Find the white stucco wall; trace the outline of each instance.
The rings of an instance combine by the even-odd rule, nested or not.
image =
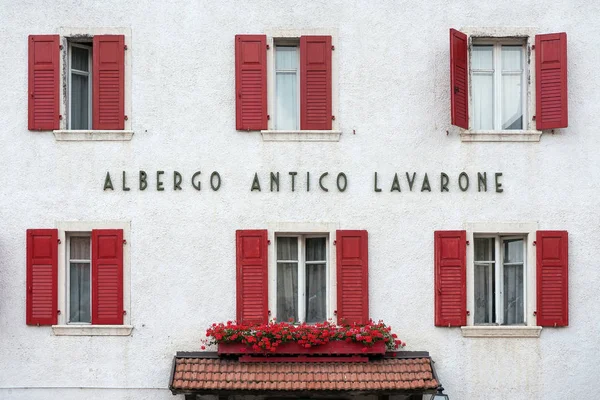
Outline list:
[[[599,232],[600,135],[595,131],[598,112],[600,9],[594,2],[531,0],[504,2],[440,1],[223,1],[165,2],[114,1],[77,3],[61,0],[52,3],[0,1],[0,139],[0,399],[76,398],[173,399],[167,388],[172,358],[177,350],[198,350],[208,324],[235,318],[235,229],[266,228],[269,223],[318,221],[336,223],[342,228],[369,230],[370,315],[391,325],[412,350],[428,350],[435,361],[439,377],[453,399],[529,399],[574,399],[588,396],[600,365],[596,286],[600,279],[596,252]],[[460,329],[433,327],[433,230],[462,228],[473,221],[494,222],[537,221],[540,229],[569,230],[569,328],[543,329],[538,339],[463,339]],[[467,26],[534,27],[539,33],[568,32],[569,126],[553,135],[545,133],[539,143],[464,143],[450,123],[448,28]],[[25,326],[25,233],[27,228],[54,228],[59,220],[131,221],[131,320],[134,330],[130,337],[54,337],[51,328]],[[57,34],[60,27],[123,27],[131,29],[131,124],[135,135],[129,142],[58,142],[51,132],[27,131],[27,34]],[[343,133],[339,142],[314,143],[264,142],[258,132],[235,132],[234,35],[287,28],[337,30],[338,40],[334,54],[339,66],[337,120]],[[348,175],[347,192],[321,192],[313,179],[310,192],[290,190],[287,171],[299,171],[297,185],[307,170],[313,178],[328,170],[331,189],[338,171]],[[408,192],[404,179],[401,193],[388,192],[394,172],[405,172],[430,173],[432,193]],[[504,193],[479,193],[473,188],[477,172],[503,172]],[[140,169],[147,171],[151,183],[157,170],[165,170],[165,192],[157,192],[153,185],[141,193],[133,179]],[[268,172],[282,173],[281,192],[268,192]],[[471,189],[460,193],[455,180],[462,171],[470,173]],[[222,189],[213,193],[207,180],[214,169],[222,176]],[[439,172],[451,175],[450,193],[439,193]],[[184,174],[183,191],[171,190],[173,169]],[[198,193],[189,183],[192,173],[202,170],[202,190]],[[117,191],[102,192],[105,172],[110,171]],[[131,192],[119,191],[121,170],[129,173]],[[249,192],[254,172],[259,172],[263,192]],[[373,193],[373,174],[379,172],[383,193]]]

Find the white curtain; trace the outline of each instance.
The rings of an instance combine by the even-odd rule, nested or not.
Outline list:
[[[86,260],[90,260],[90,237],[72,237],[70,240],[70,260],[77,260],[70,262],[69,278],[69,322],[91,322],[91,309],[90,305],[91,295],[91,273],[90,262],[80,262]]]
[[[282,321],[288,321],[291,319],[296,322],[299,321],[298,314],[298,238],[292,237],[278,237],[277,243],[277,320]],[[282,263],[278,260],[287,261]]]
[[[307,263],[306,268],[306,322],[311,323],[321,322],[326,321],[326,238],[306,238],[306,259]],[[323,263],[314,263],[319,261],[323,261]]]
[[[522,64],[523,46],[502,46],[502,129],[523,129],[522,84]]]
[[[75,46],[71,48],[71,89],[70,93],[71,101],[70,129],[90,129],[89,112],[89,64],[89,55],[88,50]]]
[[[297,47],[285,46],[276,46],[276,58],[276,129],[281,130],[295,130],[299,129],[298,113],[298,68],[299,64]]]
[[[524,310],[523,287],[524,282],[523,269],[523,240],[510,240],[504,242],[504,272],[503,276],[504,284],[504,324],[509,325],[524,323]]]
[[[495,259],[495,240],[492,238],[475,238],[475,266],[474,281],[475,303],[475,311],[474,318],[475,324],[481,324],[494,323],[496,319],[495,316],[495,265],[493,262]]]
[[[472,47],[471,57],[472,73],[472,84],[473,118],[474,116],[473,125],[474,129],[479,130],[490,130],[494,129],[494,77],[493,54],[493,46],[489,45],[477,45]]]

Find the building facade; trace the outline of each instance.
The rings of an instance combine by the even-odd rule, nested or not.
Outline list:
[[[175,387],[174,356],[181,351],[200,352],[207,327],[233,319],[356,322],[385,320],[406,344],[405,351],[428,351],[437,379],[451,399],[579,399],[591,395],[593,371],[600,368],[594,284],[600,280],[594,254],[600,221],[597,208],[600,138],[591,130],[600,100],[596,70],[599,9],[594,4],[540,1],[486,2],[259,2],[210,1],[148,4],[130,1],[76,5],[62,0],[46,6],[25,2],[0,4],[2,115],[0,218],[4,228],[0,237],[0,399],[168,399],[196,393]],[[401,399],[411,393],[380,393]],[[331,392],[343,398],[357,392]]]

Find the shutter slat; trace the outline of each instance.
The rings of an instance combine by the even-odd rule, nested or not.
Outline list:
[[[238,323],[250,325],[268,323],[268,242],[266,230],[237,230],[236,235],[236,259],[237,263],[236,284],[236,318]]]
[[[536,35],[535,43],[536,63],[536,126],[537,130],[563,128],[568,126],[567,69],[567,37],[565,32],[548,34]]]
[[[444,327],[453,326],[466,326],[466,231],[435,231],[434,236],[435,268],[435,325]]]
[[[125,123],[124,107],[125,101],[124,85],[125,73],[124,67],[125,47],[124,35],[98,35],[93,37],[93,73],[92,77],[93,83],[93,129],[112,130],[123,130]]]
[[[92,230],[92,324],[118,325],[123,324],[123,230]]]
[[[368,233],[364,230],[337,230],[336,235],[337,291],[337,318],[339,324],[354,324],[352,323],[364,324],[369,321],[369,312],[368,271]]]
[[[462,128],[467,129],[469,124],[468,109],[468,67],[467,62],[468,46],[467,35],[454,29],[450,29],[450,75],[451,79],[450,84],[451,96],[451,123]]]
[[[59,35],[30,35],[28,49],[29,76],[28,81],[29,88],[28,103],[28,130],[50,130],[59,129],[59,62],[60,58]]]
[[[58,308],[57,289],[58,263],[58,231],[55,229],[29,229],[27,232],[27,266],[26,323],[29,325],[52,325],[57,324],[57,312]]]
[[[332,130],[332,85],[331,81],[332,69],[331,65],[332,53],[332,45],[331,36],[302,36],[300,40],[300,62],[301,66],[300,75],[300,99],[301,103],[300,114],[300,126],[302,130]]]
[[[267,106],[266,35],[236,35],[235,44],[236,86],[236,129],[241,130],[259,130],[268,129],[267,114]]]
[[[536,253],[537,263],[536,268],[537,280],[536,284],[537,298],[537,325],[542,326],[568,326],[568,233],[564,231],[537,231],[536,238]]]

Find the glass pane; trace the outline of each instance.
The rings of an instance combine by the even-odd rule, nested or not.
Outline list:
[[[306,261],[326,261],[326,238],[306,238]]]
[[[483,69],[488,70],[493,70],[493,46],[489,45],[476,45],[472,47],[471,58],[472,70],[479,70]]]
[[[90,237],[70,237],[70,259],[75,260],[90,260]]]
[[[289,69],[297,70],[298,66],[298,56],[297,47],[293,46],[276,46],[276,69],[279,70],[285,69],[286,70],[291,70]]]
[[[502,106],[502,129],[523,129],[523,110],[522,101],[523,95],[522,62],[522,54],[523,56],[522,46],[502,46]]]
[[[70,314],[69,318],[70,322],[91,322],[90,293],[90,263],[70,263],[69,300],[69,306]]]
[[[508,266],[504,266],[504,324],[508,325],[524,323],[523,283],[523,265],[510,265]]]
[[[475,261],[495,261],[495,253],[494,244],[495,238],[477,238],[473,241],[475,241]]]
[[[523,247],[524,243],[522,239],[517,239],[513,240],[504,240],[504,263],[523,263]]]
[[[326,264],[312,264],[306,266],[306,322],[311,323],[322,322],[326,320]]]
[[[277,237],[277,260],[298,260],[298,238],[294,237]]]
[[[89,72],[89,53],[87,49],[82,48],[73,46],[71,49],[71,68],[76,70]]]
[[[476,130],[490,130],[494,128],[494,100],[493,77],[493,73],[478,73],[474,72],[472,76],[472,89],[473,93],[472,98],[474,111],[473,112],[474,119],[473,123]]]
[[[474,284],[475,300],[475,314],[474,316],[475,324],[483,324],[495,322],[495,294],[494,271],[494,265],[476,265],[475,268]]]
[[[71,76],[71,124],[70,129],[89,129],[89,106],[90,108],[89,99],[89,77],[72,73]]]
[[[283,46],[276,46],[276,129],[281,130],[294,130],[299,129],[298,118],[298,74],[297,72],[299,67],[297,47]]]
[[[298,304],[298,263],[277,263],[277,313],[276,318],[280,321],[287,321],[291,320],[295,321],[299,321],[297,308]]]

